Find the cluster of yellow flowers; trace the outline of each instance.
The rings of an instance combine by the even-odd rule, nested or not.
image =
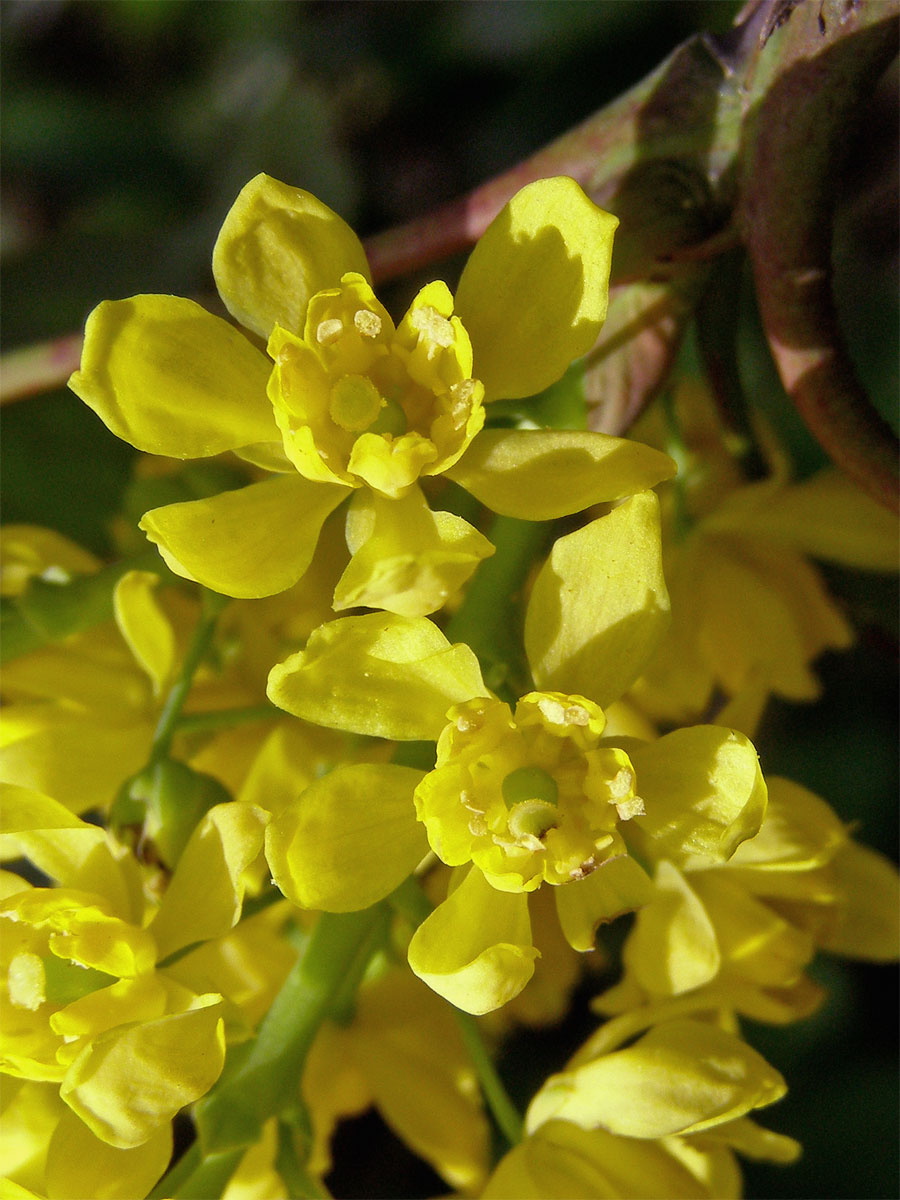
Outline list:
[[[62,637],[33,626],[4,669],[0,884],[4,1198],[322,1196],[337,1121],[370,1106],[461,1195],[492,1197],[732,1197],[741,1194],[736,1154],[790,1163],[800,1147],[750,1119],[786,1091],[781,1075],[742,1039],[740,1018],[784,1024],[812,1012],[822,996],[805,972],[817,948],[884,961],[898,955],[898,876],[886,859],[857,843],[825,802],[789,779],[764,780],[750,736],[768,693],[799,700],[816,694],[810,663],[823,647],[846,645],[852,634],[804,554],[889,571],[897,548],[892,520],[830,472],[796,485],[773,448],[767,478],[747,484],[704,396],[680,391],[661,428],[649,413],[637,442],[587,431],[492,423],[492,402],[536,397],[593,347],[604,318],[615,220],[565,177],[524,187],[493,221],[465,265],[455,297],[440,281],[423,286],[397,324],[373,293],[362,244],[340,218],[308,194],[261,175],[244,188],[223,224],[212,262],[221,299],[245,332],[184,298],[145,295],[101,304],[88,319],[82,364],[70,385],[113,431],[149,456],[227,459],[244,485],[152,508],[140,524],[165,561],[107,567],[53,531],[17,525],[3,530],[3,595],[24,614],[35,583],[85,597]],[[597,1032],[534,1094],[523,1120],[509,1102],[487,1048],[513,1024],[556,1021],[607,923],[633,912],[619,983],[594,998]],[[188,1112],[194,1141],[173,1160],[173,1119]],[[140,469],[180,487],[187,474],[148,456]],[[490,1113],[510,1145],[492,1164]],[[667,453],[675,414],[681,475]]]

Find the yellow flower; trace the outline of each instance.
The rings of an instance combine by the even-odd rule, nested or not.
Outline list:
[[[672,1004],[681,1012],[715,1007],[780,1024],[806,1016],[820,1004],[824,993],[804,973],[817,947],[859,958],[890,962],[900,956],[900,878],[890,861],[853,841],[827,804],[808,790],[783,778],[769,779],[769,805],[758,833],[741,844],[727,862],[715,862],[697,853],[677,864],[657,855],[648,841],[638,847],[654,867],[654,896],[640,911],[624,947],[624,979],[596,1001],[604,1013],[663,1012]]]
[[[146,1195],[166,1169],[171,1158],[173,1139],[170,1123],[165,1124],[139,1146],[120,1148],[98,1138],[63,1102],[55,1085],[7,1078],[4,1082],[0,1112],[4,1134],[0,1148],[0,1194],[7,1200],[57,1200],[61,1197],[115,1198]]]
[[[736,447],[720,427],[710,396],[696,386],[686,385],[678,390],[676,410],[685,444],[685,463],[677,483],[666,488],[662,497],[664,532],[664,566],[672,603],[672,626],[632,696],[655,720],[686,721],[707,710],[717,689],[732,697],[750,687],[795,701],[816,699],[821,689],[810,665],[824,650],[846,648],[853,640],[852,630],[810,557],[871,571],[895,572],[898,564],[898,529],[896,518],[835,469],[823,469],[808,479],[793,483],[781,451],[767,443],[770,475],[755,482],[745,482],[734,454]],[[633,431],[651,444],[667,444],[660,412],[651,412]]]
[[[452,1185],[470,1190],[482,1183],[487,1172],[489,1132],[475,1076],[451,1012],[407,970],[391,967],[369,974],[358,991],[352,1017],[342,1023],[327,1022],[320,1031],[305,1067],[301,1088],[311,1116],[314,1136],[309,1168],[322,1175],[331,1168],[329,1143],[338,1120],[375,1106],[393,1131]]]
[[[779,1099],[786,1090],[780,1075],[737,1036],[709,1023],[691,1020],[663,1021],[626,1048],[610,1041],[599,1050],[590,1039],[559,1074],[551,1075],[533,1098],[526,1117],[527,1137],[501,1160],[482,1194],[485,1200],[512,1196],[541,1200],[602,1196],[710,1198],[740,1197],[740,1173],[734,1158],[734,1150],[780,1162],[791,1162],[800,1151],[795,1142],[757,1127],[746,1114]]]
[[[395,499],[406,493],[421,474],[439,474],[455,463],[484,423],[483,384],[472,378],[473,348],[459,318],[452,315],[453,298],[445,284],[433,283],[419,293],[397,329],[362,275],[350,272],[342,277],[340,287],[319,292],[309,301],[303,338],[275,325],[267,349],[275,364],[269,383],[269,394],[288,458],[304,477],[358,487],[364,483],[378,493]]]
[[[409,947],[409,964],[433,989],[465,1010],[480,1014],[504,1005],[529,983],[538,951],[532,942],[527,893],[549,882],[565,939],[579,952],[593,949],[597,925],[646,902],[654,890],[638,859],[666,856],[680,862],[701,854],[722,862],[759,829],[767,796],[755,750],[742,734],[712,725],[677,731],[654,743],[605,739],[602,704],[612,703],[640,672],[665,626],[667,599],[660,571],[656,498],[646,492],[556,543],[534,583],[525,619],[525,650],[537,690],[521,698],[514,713],[489,695],[473,651],[463,643],[452,645],[433,622],[378,613],[334,620],[313,633],[305,648],[270,672],[269,694],[274,703],[308,721],[373,737],[438,743],[438,761],[432,772],[392,763],[340,765],[279,811],[266,833],[266,856],[275,882],[295,904],[332,911],[354,911],[386,896],[413,871],[429,847],[457,871],[446,899],[416,930]]]
[[[245,871],[261,850],[264,814],[245,805],[226,804],[210,810],[195,830],[159,904],[147,904],[142,873],[136,861],[101,829],[81,821],[50,798],[12,787],[5,789],[0,847],[4,858],[27,857],[60,886],[9,888],[0,910],[3,925],[2,952],[0,1070],[20,1078],[59,1083],[62,1100],[103,1141],[122,1149],[143,1145],[183,1107],[203,1095],[217,1079],[224,1062],[224,1001],[219,991],[197,993],[169,976],[160,963],[176,951],[227,934],[240,917]]]
[[[477,699],[451,708],[437,745],[437,764],[415,790],[417,816],[425,825],[432,848],[448,866],[474,861],[494,887],[507,891],[531,891],[544,882],[560,884],[585,877],[607,859],[625,851],[616,829],[617,822],[644,812],[643,803],[634,793],[634,771],[624,750],[598,746],[606,722],[602,710],[584,697],[532,692],[518,700],[514,715],[499,701]]]
[[[34,526],[9,524],[0,529],[0,596],[19,596],[25,591],[30,581],[35,578],[56,583],[64,583],[81,574],[90,574],[101,566],[95,556],[67,538],[52,530]]]
[[[46,644],[5,664],[0,771],[1,780],[53,796],[76,812],[108,806],[124,780],[146,764],[164,693],[174,674],[179,647],[184,645],[199,608],[190,600],[168,589],[162,602],[155,592],[159,577],[145,572],[129,571],[117,581],[112,596],[115,624],[107,622]],[[77,561],[83,574],[94,574],[100,566],[72,544],[48,536],[48,532],[38,527],[22,526],[2,532],[20,561],[40,559],[43,574],[55,577]]]
[[[413,617],[438,609],[493,548],[480,533],[454,514],[430,510],[418,480],[445,473],[497,512],[533,520],[549,519],[652,486],[674,469],[668,457],[620,439],[580,431],[482,430],[487,402],[539,393],[592,346],[605,316],[614,218],[595,207],[572,179],[557,178],[533,182],[514,196],[480,239],[464,269],[455,298],[440,281],[425,286],[396,326],[371,290],[363,247],[344,221],[309,194],[260,175],[245,186],[225,220],[212,257],[217,286],[227,309],[249,330],[249,337],[184,298],[145,295],[101,304],[88,318],[82,364],[69,385],[117,434],[144,451],[181,458],[211,456],[230,449],[277,476],[204,500],[171,505],[145,513],[142,526],[174,571],[232,596],[261,597],[285,590],[307,572],[325,519],[352,493],[346,536],[354,558],[335,592],[335,607],[384,607]]]

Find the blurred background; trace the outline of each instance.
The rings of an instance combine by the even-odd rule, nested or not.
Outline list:
[[[140,292],[174,292],[216,306],[209,259],[218,227],[241,186],[260,170],[313,192],[365,235],[421,214],[511,166],[640,80],[683,40],[699,30],[725,31],[739,7],[730,0],[432,0],[428,3],[156,0],[4,0],[2,14],[2,349],[77,331],[96,302]],[[792,1091],[763,1121],[804,1141],[805,1157],[793,1169],[745,1165],[748,1197],[888,1197],[897,1195],[897,971],[822,958],[812,973],[829,988],[830,1000],[813,1019],[784,1029],[748,1028],[748,1039],[786,1075]],[[868,843],[897,859],[897,645],[895,580],[832,570],[828,577],[862,632],[854,650],[822,659],[823,700],[808,707],[772,706],[758,740],[765,771],[795,778],[825,797]],[[20,401],[3,411],[2,480],[3,520],[51,525],[102,554],[111,550],[110,525],[128,480],[132,453],[77,399],[63,390]],[[896,82],[876,86],[843,180],[834,248],[841,312],[860,372],[884,412],[895,414],[897,391]],[[374,1116],[347,1123],[334,1147],[337,1169],[328,1181],[336,1197],[439,1194],[444,1185],[413,1160]],[[821,454],[789,411],[760,333],[749,284],[741,293],[741,367],[747,388],[776,422],[804,473],[821,464]],[[523,1102],[590,1029],[583,996],[571,1020],[558,1030],[513,1038],[501,1065]]]

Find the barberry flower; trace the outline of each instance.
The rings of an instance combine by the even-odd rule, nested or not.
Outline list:
[[[786,1090],[781,1075],[735,1035],[707,1022],[682,1020],[660,1023],[627,1048],[611,1045],[595,1053],[589,1041],[562,1072],[551,1076],[534,1096],[525,1119],[528,1136],[502,1159],[482,1193],[484,1200],[497,1200],[514,1195],[536,1200],[562,1200],[574,1196],[657,1196],[737,1200],[743,1192],[734,1151],[778,1162],[792,1162],[801,1150],[795,1141],[758,1127],[746,1114],[779,1099]]]
[[[665,1012],[670,1002],[682,1012],[720,1007],[764,1022],[783,1023],[809,1015],[823,999],[823,990],[803,973],[817,948],[873,961],[893,961],[900,955],[900,880],[893,863],[851,839],[848,831],[824,801],[796,783],[776,777],[769,779],[769,804],[758,834],[742,843],[727,861],[714,862],[701,852],[675,864],[646,841],[640,848],[655,880],[654,897],[640,910],[623,952],[625,971],[621,981],[597,1000],[597,1009],[607,1014]]]
[[[331,1167],[330,1141],[338,1119],[363,1112],[373,1104],[391,1128],[413,1151],[429,1162],[452,1185],[470,1192],[484,1181],[487,1171],[489,1132],[474,1073],[450,1010],[408,971],[383,965],[381,970],[371,972],[358,991],[352,1015],[344,1021],[329,1021],[323,1026],[306,1063],[301,1088],[311,1116],[314,1141],[309,1160],[310,1169],[324,1175]]]
[[[214,1083],[224,1064],[224,999],[217,991],[197,993],[168,976],[162,961],[191,945],[227,934],[240,916],[246,869],[260,852],[265,814],[244,805],[219,805],[198,824],[159,903],[147,903],[144,877],[135,859],[102,829],[83,822],[48,797],[11,787],[5,789],[0,847],[4,859],[23,855],[58,883],[55,887],[10,886],[0,908],[3,926],[2,955],[0,1070],[18,1078],[56,1082],[64,1102],[102,1141],[123,1149],[142,1145],[163,1128],[179,1109],[203,1095]]]
[[[3,1137],[0,1147],[0,1192],[6,1200],[53,1200],[60,1197],[145,1196],[167,1168],[172,1152],[173,1140],[171,1124],[164,1124],[141,1145],[125,1148],[116,1147],[97,1137],[60,1098],[58,1087],[51,1083],[9,1078],[4,1079],[2,1107]]]
[[[398,886],[428,849],[459,870],[446,900],[419,926],[409,946],[409,964],[433,989],[467,1011],[482,1013],[501,1006],[523,989],[535,968],[527,894],[546,882],[553,888],[562,932],[575,950],[592,950],[597,925],[650,899],[653,885],[628,847],[649,845],[680,862],[702,853],[722,862],[759,829],[766,795],[755,751],[743,735],[713,726],[677,731],[653,744],[604,738],[602,703],[611,703],[635,680],[664,629],[668,603],[660,570],[656,498],[646,492],[556,543],[533,586],[525,623],[525,646],[537,690],[521,698],[514,712],[487,692],[474,653],[464,644],[452,645],[431,621],[378,614],[334,620],[312,635],[306,647],[270,672],[269,694],[273,702],[304,719],[369,736],[438,742],[438,760],[432,772],[396,765],[338,767],[281,810],[267,830],[266,855],[277,885],[296,903],[340,912],[365,907]]]
[[[498,512],[535,521],[563,515],[652,486],[674,470],[667,456],[630,442],[587,431],[482,430],[486,402],[532,395],[552,383],[593,344],[605,316],[614,217],[599,210],[570,178],[539,179],[514,196],[482,236],[463,272],[455,298],[440,281],[424,287],[397,325],[374,296],[362,246],[344,221],[312,196],[261,174],[245,186],[226,218],[214,250],[213,269],[222,299],[250,336],[184,298],[146,295],[101,304],[88,318],[82,363],[69,385],[118,435],[145,451],[185,459],[231,450],[278,475],[232,492],[149,511],[141,524],[175,572],[232,596],[261,597],[285,590],[307,571],[325,518],[352,494],[347,536],[355,557],[337,589],[336,606],[367,605],[419,616],[439,608],[493,547],[461,518],[427,508],[418,481],[444,473]]]
[[[854,633],[811,558],[869,571],[897,572],[898,525],[894,516],[833,467],[800,481],[793,480],[784,452],[762,431],[769,475],[753,482],[745,481],[738,457],[743,447],[724,431],[709,394],[695,384],[683,384],[676,393],[674,411],[681,432],[683,462],[677,483],[662,490],[664,565],[672,602],[672,625],[632,696],[656,721],[685,721],[707,711],[717,688],[730,698],[749,688],[795,701],[814,700],[821,690],[811,665],[824,650],[848,648]],[[651,444],[672,446],[659,409],[648,412],[633,432]]]

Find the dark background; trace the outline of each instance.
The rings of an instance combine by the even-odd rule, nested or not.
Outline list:
[[[217,229],[241,185],[260,170],[316,193],[365,235],[424,212],[514,164],[639,80],[681,41],[699,29],[725,30],[738,9],[735,3],[668,0],[519,0],[305,3],[288,0],[6,0],[2,14],[2,336],[4,349],[75,331],[96,302],[142,291],[188,295],[215,303],[209,260]],[[822,958],[812,972],[829,987],[830,1000],[813,1019],[784,1029],[748,1028],[748,1038],[787,1076],[791,1094],[761,1120],[804,1141],[805,1157],[792,1169],[746,1164],[746,1195],[753,1197],[889,1197],[897,1195],[897,971]],[[824,699],[809,707],[773,706],[757,739],[765,770],[798,779],[824,796],[865,842],[897,857],[896,594],[892,580],[832,570],[832,585],[863,630],[855,650],[823,659]],[[2,466],[3,519],[48,524],[102,552],[111,549],[107,523],[118,507],[132,455],[77,399],[62,391],[18,402],[3,413]],[[894,414],[897,391],[896,97],[893,83],[878,91],[873,80],[873,104],[853,144],[843,188],[835,251],[841,309],[860,372],[885,412]],[[339,1170],[328,1180],[337,1196],[439,1195],[444,1185],[409,1159],[376,1118],[347,1123],[334,1148]],[[820,454],[789,413],[758,329],[750,286],[742,295],[742,367],[748,392],[759,397],[791,445],[803,471],[819,465]],[[502,1066],[523,1103],[545,1074],[558,1067],[588,1029],[583,1003],[563,1029],[514,1039]]]

